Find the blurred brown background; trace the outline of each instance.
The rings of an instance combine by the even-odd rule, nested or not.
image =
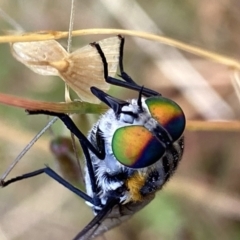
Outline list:
[[[128,222],[106,234],[106,239],[156,239],[167,240],[240,239],[240,168],[239,133],[229,132],[186,132],[186,147],[183,159],[177,172],[152,203],[136,215]],[[173,0],[131,1],[124,0],[118,1],[103,0],[99,1],[76,1],[74,29],[95,28],[99,27],[131,29],[164,34],[169,37],[235,58],[239,58],[240,50],[239,24],[240,20],[240,4],[238,0],[182,1]],[[226,67],[178,50],[148,41],[126,37],[125,58],[125,70],[139,83],[156,90],[178,102],[184,110],[188,119],[203,120],[237,120],[240,115],[240,105],[231,83],[231,72]],[[92,217],[91,211],[83,201],[46,176],[40,176],[33,179],[17,183],[4,189],[0,189],[0,239],[6,240],[39,239],[70,239],[88,223]],[[64,101],[64,84],[59,78],[45,77],[37,75],[11,57],[8,44],[0,44],[0,92],[44,101]],[[67,30],[69,25],[70,1],[58,0],[31,1],[27,0],[0,0],[0,7],[27,31],[52,30]],[[45,117],[27,116],[23,110],[0,105],[0,175],[31,139],[49,120]],[[11,174],[12,177],[40,168],[45,164],[54,165],[54,157],[49,150],[49,144],[53,136],[47,132],[26,155]],[[105,36],[74,37],[73,50],[93,41],[107,37]],[[136,93],[115,87],[110,90],[113,95],[123,98],[135,97]],[[81,118],[77,123],[85,133],[88,127],[98,117]],[[70,135],[63,125],[58,122],[53,127],[54,134]],[[0,17],[0,25],[1,35],[6,30],[13,30],[12,26]],[[60,41],[66,47],[66,38]]]

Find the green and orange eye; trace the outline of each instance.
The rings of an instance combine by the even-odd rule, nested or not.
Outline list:
[[[127,126],[117,129],[114,134],[112,142],[112,147],[113,153],[117,160],[124,165],[133,168],[143,168],[151,165],[161,158],[165,152],[165,148],[163,144],[154,137],[151,132],[148,131],[145,127],[137,125]]]
[[[163,97],[159,97],[155,96],[157,97],[152,97],[148,98],[145,102],[148,107],[149,111],[151,115],[159,124],[165,128],[171,137],[173,142],[179,139],[181,136],[185,128],[185,116],[182,109],[181,110],[180,106],[173,101],[169,99]]]
[[[157,129],[152,128],[153,132],[150,131],[143,126],[137,125],[132,125],[120,128],[116,130],[113,136],[112,143],[112,147],[113,153],[117,160],[122,164],[128,167],[137,169],[138,168],[144,168],[149,166],[153,164],[161,158],[165,154],[166,148],[166,144],[157,138],[152,132],[156,133]],[[148,98],[145,102],[148,108],[152,118],[154,118],[158,123],[168,134],[170,143],[174,142],[180,138],[185,128],[185,117],[183,112],[181,108],[173,101],[169,99],[162,97],[157,96]]]

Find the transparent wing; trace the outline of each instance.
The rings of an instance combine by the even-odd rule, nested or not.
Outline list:
[[[141,202],[132,203],[123,204],[125,205],[118,204],[106,212],[103,211],[103,216],[98,216],[102,214],[101,210],[94,218],[74,239],[75,240],[83,240],[94,239],[98,236],[100,236],[107,232],[109,230],[119,225],[123,222],[129,219],[132,215],[140,210],[153,200],[155,195],[151,195],[147,197]]]
[[[50,66],[49,62],[58,61],[68,56],[68,54],[66,51],[57,41],[53,40],[48,40],[48,41],[26,42],[19,42],[13,43],[10,45],[13,56],[19,61],[28,67],[33,71],[39,74],[44,75],[58,75],[58,70],[51,66]]]

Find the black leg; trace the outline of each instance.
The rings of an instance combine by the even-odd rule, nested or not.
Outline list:
[[[120,74],[119,76],[127,82],[132,84],[133,85],[137,85],[130,76],[126,73],[125,73],[123,65],[123,61],[124,49],[125,40],[122,36],[121,38],[120,48],[119,52],[120,50],[119,59],[119,64]]]
[[[40,169],[29,173],[23,174],[25,175],[18,176],[6,181],[2,180],[0,183],[1,188],[2,187],[5,187],[11,184],[12,183],[23,180],[29,178],[34,177],[43,173],[44,173],[45,169],[44,167],[43,169]]]
[[[94,45],[98,51],[98,52],[102,59],[103,63],[104,71],[104,75],[105,81],[109,83],[110,84],[118,86],[129,89],[134,90],[139,92],[142,88],[142,86],[140,86],[134,82],[130,76],[125,72],[124,73],[123,62],[123,56],[124,42],[124,38],[120,36],[119,36],[121,39],[120,47],[119,52],[120,52],[119,57],[119,64],[120,74],[119,76],[125,81],[108,76],[108,65],[104,54],[99,44],[97,43],[92,43],[93,47]],[[162,95],[157,92],[147,88],[143,88],[142,93],[143,95],[147,97],[152,96],[157,96]]]
[[[123,81],[115,78],[109,77],[108,77],[106,81],[110,84],[121,87],[129,89],[136,91],[140,92],[139,91],[141,90],[142,86],[136,85],[138,84],[133,84],[126,82]],[[154,96],[161,96],[161,94],[157,92],[150,89],[144,87],[142,93],[143,95],[147,97]]]
[[[105,148],[104,148],[100,151],[96,149],[83,133],[79,130],[72,120],[68,115],[61,113],[49,112],[51,111],[38,110],[34,111],[26,110],[28,113],[32,115],[37,114],[42,114],[59,117],[68,129],[79,139],[80,145],[81,145],[86,158],[86,162],[88,170],[90,177],[93,196],[95,196],[95,195],[97,191],[97,186],[96,179],[93,168],[89,153],[90,149],[98,158],[103,160],[105,157]],[[95,205],[99,205],[100,203],[99,199],[94,197],[95,204]]]
[[[31,115],[37,115],[41,114],[50,116],[54,116],[59,117],[59,118],[65,125],[79,140],[82,146],[82,144],[83,144],[97,156],[101,160],[105,158],[105,149],[103,149],[100,151],[97,150],[87,138],[77,127],[69,116],[63,113],[60,113],[43,110],[25,110]]]
[[[48,175],[48,176],[52,178],[59,183],[68,189],[72,192],[76,194],[83,199],[88,202],[92,204],[94,204],[94,202],[93,198],[87,195],[87,194],[75,187],[71,184],[65,180],[59,175],[57,173],[47,166],[45,168],[39,169],[35,171],[18,176],[7,181],[2,181],[0,184],[3,187],[5,187],[15,182],[30,178],[37,176],[44,173]]]

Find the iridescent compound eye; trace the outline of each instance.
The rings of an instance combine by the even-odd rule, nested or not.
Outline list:
[[[131,126],[127,126],[120,128],[116,130],[113,136],[112,143],[112,147],[113,153],[117,160],[122,164],[128,167],[133,168],[142,168],[147,167],[153,164],[161,158],[164,154],[166,150],[166,144],[160,141],[148,130],[144,126],[135,125]],[[166,131],[171,137],[170,141],[174,142],[180,138],[184,130],[185,126],[185,118],[184,114],[182,110],[176,103],[169,99],[162,97],[149,97],[145,102],[148,108],[151,115]]]
[[[145,102],[152,116],[159,124],[165,128],[172,138],[173,142],[179,139],[183,132],[185,128],[185,116],[182,109],[173,101],[169,99],[163,97],[159,97],[155,96],[157,97],[152,97],[148,98]]]
[[[151,132],[150,132],[143,126],[134,125],[132,126],[128,126],[120,128],[116,130],[113,136],[112,144],[112,148],[114,155],[119,162],[128,167],[133,168],[143,168],[151,165],[161,158],[165,152],[165,148],[163,144],[154,137]]]

